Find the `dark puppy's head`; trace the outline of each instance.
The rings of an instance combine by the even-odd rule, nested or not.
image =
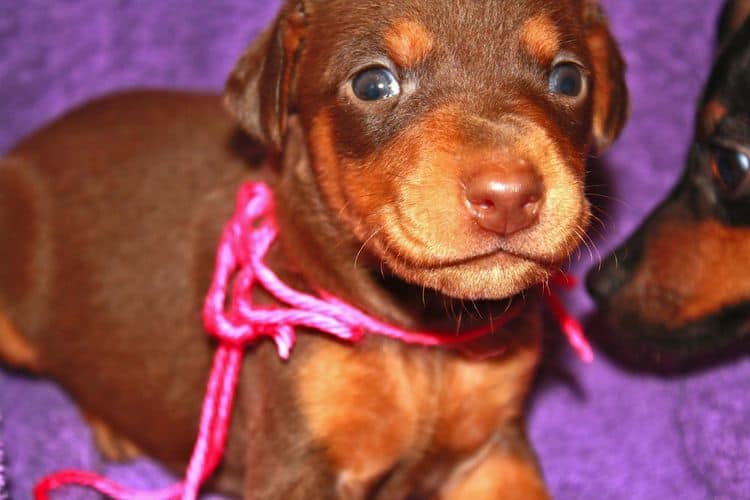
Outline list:
[[[636,232],[598,268],[590,273],[588,283],[591,292],[610,317],[610,321],[624,330],[618,333],[629,349],[680,368],[701,358],[735,346],[740,338],[750,333],[750,23],[730,16],[734,12],[745,19],[750,11],[750,2],[730,2],[720,25],[732,32],[724,31],[720,37],[724,41],[700,104],[696,119],[695,137],[683,177],[673,192]]]
[[[591,142],[604,149],[619,132],[625,119],[627,104],[622,61],[597,2],[592,0],[444,1],[409,0],[389,1],[300,0],[287,2],[277,21],[245,55],[227,84],[227,104],[248,131],[277,152],[290,148],[290,137],[305,137],[306,154],[294,166],[284,165],[282,174],[313,184],[329,219],[340,231],[342,241],[353,237],[373,259],[409,283],[424,286],[458,298],[505,298],[545,279],[577,245],[590,215],[583,188],[584,162]]]

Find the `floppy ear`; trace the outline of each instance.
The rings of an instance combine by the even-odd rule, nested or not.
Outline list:
[[[719,20],[718,33],[718,40],[720,45],[723,45],[725,41],[741,27],[750,15],[750,0],[728,0],[723,7]]]
[[[606,150],[622,131],[628,116],[629,108],[629,98],[625,78],[625,72],[626,66],[617,44],[612,37],[606,17],[597,0],[584,0],[584,23],[587,45],[590,53],[593,66],[593,97],[594,101],[593,134],[596,146],[599,152]]]
[[[253,137],[274,150],[279,151],[286,133],[288,112],[293,103],[296,74],[296,65],[303,43],[306,26],[305,11],[302,0],[290,0],[285,4],[273,25],[261,34],[242,56],[226,82],[224,94],[225,105],[246,131]]]

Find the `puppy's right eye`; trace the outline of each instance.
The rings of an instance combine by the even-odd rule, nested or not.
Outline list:
[[[713,175],[718,184],[730,195],[736,195],[748,177],[750,170],[750,158],[743,152],[723,147],[715,147],[713,153],[713,158],[712,169]]]
[[[364,70],[355,76],[352,81],[352,89],[356,97],[363,101],[378,101],[398,96],[401,91],[399,83],[391,71],[384,67],[377,67]]]
[[[549,78],[549,87],[550,91],[556,94],[561,94],[570,97],[578,97],[584,91],[584,78],[578,66],[572,63],[560,63],[553,68]]]

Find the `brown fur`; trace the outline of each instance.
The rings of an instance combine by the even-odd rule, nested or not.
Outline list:
[[[198,314],[211,277],[215,247],[223,223],[231,213],[236,188],[244,180],[268,181],[276,192],[281,236],[268,258],[269,265],[287,282],[300,289],[322,288],[382,319],[409,328],[431,328],[455,335],[502,312],[518,293],[543,282],[573,251],[589,216],[583,193],[584,161],[590,142],[606,143],[620,130],[622,103],[597,104],[597,86],[571,104],[549,95],[546,73],[526,53],[516,33],[531,18],[555,19],[559,40],[613,96],[624,96],[622,67],[593,65],[590,33],[609,38],[602,16],[588,19],[589,2],[521,0],[490,9],[475,2],[371,2],[380,9],[353,9],[347,1],[287,1],[277,20],[242,57],[228,81],[224,100],[237,122],[223,112],[218,97],[169,93],[134,93],[87,104],[19,145],[0,171],[15,183],[0,183],[0,235],[14,242],[0,249],[0,303],[10,325],[27,340],[45,373],[64,385],[94,421],[110,452],[133,451],[118,436],[177,470],[184,466],[197,432],[197,418],[214,347],[202,332]],[[525,398],[541,351],[537,294],[526,292],[526,311],[503,330],[471,346],[474,353],[501,353],[490,361],[469,361],[456,352],[414,347],[375,337],[350,347],[302,330],[290,363],[279,361],[270,343],[257,344],[246,354],[226,457],[213,486],[249,498],[460,498],[545,497],[544,487],[521,425]],[[546,189],[537,224],[506,238],[480,231],[461,200],[461,180],[477,169],[533,164]],[[355,69],[390,56],[404,84],[403,103],[357,101],[348,83]],[[609,125],[601,138],[591,126],[596,120]],[[17,363],[20,350],[13,348],[3,359]],[[254,300],[267,303],[272,299],[259,291]],[[237,132],[238,121],[256,142]],[[419,70],[418,82],[405,75]]]

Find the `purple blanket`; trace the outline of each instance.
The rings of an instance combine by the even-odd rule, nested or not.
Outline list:
[[[559,370],[543,377],[531,406],[530,430],[552,492],[559,499],[601,500],[750,498],[750,400],[744,394],[750,386],[750,362],[743,359],[703,372],[669,378],[625,372],[601,354],[593,366],[582,366],[567,352],[562,361],[564,377]],[[272,17],[277,3],[266,0],[162,0],[154,3],[131,0],[24,1],[0,3],[0,151],[63,111],[95,95],[126,87],[161,86],[184,88],[219,89],[235,58],[256,32]],[[630,67],[629,80],[633,101],[632,118],[623,138],[604,159],[596,178],[616,201],[606,207],[605,227],[593,232],[602,254],[624,237],[675,181],[682,166],[692,127],[693,107],[709,67],[715,19],[721,0],[607,0],[608,11]],[[61,467],[81,467],[98,470],[136,487],[166,485],[171,479],[156,465],[146,460],[127,465],[105,464],[92,448],[90,434],[67,396],[51,383],[0,371],[0,413],[4,413],[4,441],[13,499],[29,498],[32,485],[43,475]],[[593,308],[583,292],[570,297],[573,310],[585,317]],[[593,263],[585,251],[576,269],[580,274]],[[74,491],[66,498],[85,498],[81,491]]]
[[[2,414],[0,412],[0,500],[8,500],[8,483],[7,470],[5,462],[5,450],[2,438],[3,424],[2,418]]]

